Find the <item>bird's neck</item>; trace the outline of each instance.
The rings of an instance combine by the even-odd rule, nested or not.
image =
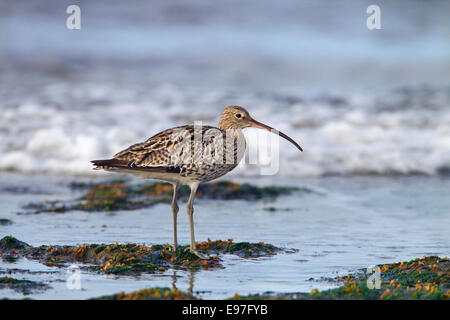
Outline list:
[[[240,135],[238,134],[242,133],[242,129],[240,128],[221,127],[220,124],[218,128],[223,131],[228,132],[234,135]]]
[[[223,117],[221,117],[218,124],[218,128],[224,131],[231,130],[236,130],[240,131],[241,129],[242,128],[238,127],[236,123],[234,123],[228,119]]]
[[[219,128],[220,130],[225,132],[227,136],[229,136],[235,138],[240,138],[244,136],[241,128],[224,128],[219,126]]]

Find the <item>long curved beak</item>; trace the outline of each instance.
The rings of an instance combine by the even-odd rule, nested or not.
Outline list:
[[[266,130],[273,133],[277,134],[287,140],[293,144],[301,151],[303,151],[303,150],[295,141],[285,134],[271,127],[261,123],[253,119],[250,120],[250,125],[253,127]]]

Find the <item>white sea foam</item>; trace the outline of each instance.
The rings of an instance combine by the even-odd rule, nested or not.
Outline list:
[[[301,153],[286,141],[280,141],[280,174],[297,176],[339,174],[360,174],[421,173],[433,175],[450,169],[450,103],[449,82],[448,2],[406,4],[402,1],[387,1],[383,6],[383,28],[379,31],[368,31],[363,18],[368,4],[360,1],[343,2],[333,7],[331,16],[328,1],[314,1],[314,5],[293,0],[281,2],[267,1],[264,5],[255,0],[243,2],[231,1],[212,8],[204,8],[198,3],[187,5],[158,0],[134,6],[119,2],[113,5],[106,1],[91,2],[82,20],[82,31],[68,32],[62,23],[58,0],[49,1],[34,7],[23,5],[18,1],[8,3],[11,10],[0,10],[0,30],[12,35],[0,46],[0,170],[17,170],[27,172],[53,171],[93,174],[89,160],[110,157],[118,151],[167,128],[200,120],[207,124],[216,124],[221,110],[225,105],[238,104],[247,108],[255,118],[282,131],[298,141],[305,151]],[[258,167],[240,165],[235,174],[260,174]],[[257,138],[255,129],[247,129],[248,145],[254,149]],[[384,88],[376,91],[357,89],[361,86]],[[261,160],[265,164],[269,157],[263,156]]]
[[[254,118],[266,123],[286,133],[299,143],[305,150],[302,154],[286,141],[280,140],[280,175],[315,176],[334,174],[403,174],[418,173],[433,175],[450,169],[450,96],[448,88],[413,87],[394,90],[322,93],[301,92],[296,90],[260,94],[213,91],[203,92],[184,90],[170,84],[161,85],[141,91],[111,83],[98,86],[92,83],[85,83],[75,87],[69,84],[49,85],[32,98],[22,99],[18,97],[0,105],[0,170],[16,170],[26,172],[68,172],[82,174],[92,174],[90,160],[110,157],[117,152],[133,143],[141,141],[166,128],[202,120],[204,124],[216,125],[221,110],[226,104],[238,103],[248,108]],[[258,138],[258,129],[245,129],[249,148],[255,148]],[[235,174],[259,174],[257,166],[241,164]],[[268,157],[263,155],[261,162],[267,164]]]

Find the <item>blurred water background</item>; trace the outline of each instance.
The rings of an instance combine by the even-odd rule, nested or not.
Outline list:
[[[66,172],[91,174],[89,160],[109,156],[128,145],[145,139],[163,129],[200,120],[216,126],[221,109],[228,104],[239,104],[249,109],[256,119],[276,127],[299,141],[306,151],[300,157],[297,151],[283,141],[280,175],[317,176],[333,174],[360,174],[421,173],[434,176],[450,169],[450,3],[446,1],[388,1],[380,3],[382,30],[368,30],[366,25],[368,1],[227,1],[221,4],[202,1],[132,1],[32,1],[0,1],[0,170],[15,170],[27,172]],[[81,9],[81,30],[67,30],[66,7],[77,3]],[[255,145],[256,128],[246,132],[251,145]],[[246,174],[257,174],[254,169]]]

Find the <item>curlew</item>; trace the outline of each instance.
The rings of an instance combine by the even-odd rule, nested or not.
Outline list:
[[[239,106],[228,106],[223,111],[217,128],[210,126],[188,125],[168,129],[153,136],[144,142],[135,144],[116,154],[112,159],[91,161],[94,165],[96,170],[101,169],[118,172],[130,173],[138,177],[161,180],[171,183],[173,187],[173,196],[171,205],[173,217],[173,232],[174,252],[177,252],[177,216],[179,209],[177,202],[177,195],[179,188],[183,185],[189,186],[190,192],[187,208],[190,230],[190,251],[202,259],[208,259],[196,250],[193,213],[194,198],[199,184],[213,180],[220,177],[234,169],[239,163],[245,152],[246,144],[242,129],[252,127],[263,129],[281,136],[289,141],[302,151],[301,147],[292,139],[283,133],[271,127],[254,120],[246,110]]]

